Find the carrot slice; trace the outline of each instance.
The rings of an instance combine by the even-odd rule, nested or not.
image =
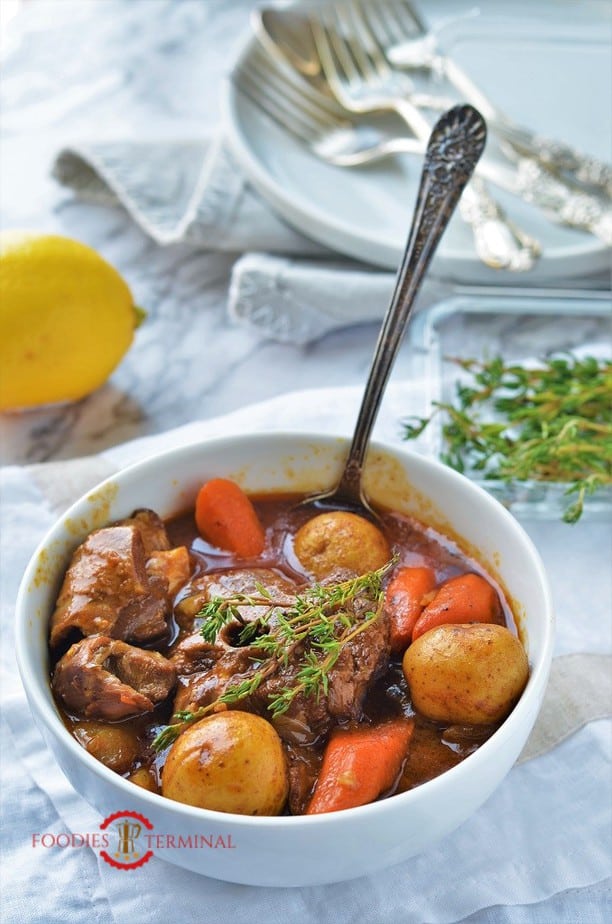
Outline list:
[[[251,501],[240,487],[230,479],[216,478],[204,484],[200,489],[196,498],[195,515],[196,525],[201,535],[215,546],[233,552],[240,557],[253,557],[262,553],[265,542],[265,534]]]
[[[385,608],[390,620],[390,640],[392,652],[397,653],[403,652],[410,643],[414,626],[422,612],[425,605],[424,598],[436,588],[436,579],[434,571],[430,567],[422,567],[402,567],[395,574],[387,587],[385,595]]]
[[[498,622],[500,610],[499,598],[493,586],[483,577],[474,573],[468,573],[449,579],[443,583],[432,600],[425,608],[415,623],[412,634],[412,642],[432,628],[445,624],[480,623]]]
[[[414,726],[413,719],[397,719],[378,726],[336,730],[331,736],[326,748],[320,773],[314,792],[305,814],[318,814],[337,811],[370,803],[392,787],[398,777],[407,753]]]

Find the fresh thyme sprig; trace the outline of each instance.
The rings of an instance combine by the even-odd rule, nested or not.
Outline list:
[[[270,593],[264,586],[259,583],[255,586],[260,596],[242,594],[226,598],[217,597],[206,603],[196,615],[205,619],[200,632],[205,641],[214,642],[218,633],[228,622],[236,621],[242,624],[245,629],[250,629],[251,623],[246,623],[240,611],[240,607],[249,606],[272,606],[272,599]]]
[[[567,483],[566,495],[576,499],[565,508],[563,520],[572,524],[581,517],[586,497],[612,482],[612,363],[591,357],[578,358],[569,354],[552,356],[536,368],[506,363],[499,357],[483,362],[472,359],[450,359],[471,376],[470,382],[456,382],[454,399],[448,402],[434,402],[431,416],[423,418],[413,417],[404,421],[406,440],[418,437],[437,414],[442,415],[442,433],[445,445],[441,460],[459,471],[481,471],[486,479],[497,479],[507,482],[528,480]]]
[[[276,603],[265,588],[258,586],[259,596],[238,593],[228,598],[217,597],[208,602],[197,615],[204,617],[200,632],[206,640],[213,641],[224,626],[237,619],[242,625],[239,637],[240,644],[248,644],[257,651],[257,663],[262,664],[251,676],[229,687],[214,701],[195,710],[176,713],[174,722],[161,730],[151,745],[157,751],[163,750],[175,741],[187,726],[211,713],[221,710],[254,694],[265,680],[290,663],[293,656],[297,658],[293,685],[285,687],[268,699],[267,707],[273,719],[285,713],[299,694],[318,699],[322,693],[327,695],[330,673],[345,646],[379,617],[383,603],[383,579],[396,562],[394,558],[378,569],[332,585],[313,585],[297,596],[290,606]],[[266,615],[247,623],[240,613],[239,607],[267,606]],[[361,596],[370,606],[359,615],[345,610],[346,605]]]

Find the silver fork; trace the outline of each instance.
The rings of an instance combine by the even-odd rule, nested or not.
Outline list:
[[[393,131],[381,120],[370,114],[367,121],[354,123],[345,109],[328,96],[323,94],[278,56],[273,58],[261,47],[254,45],[236,66],[231,76],[237,88],[263,112],[312,151],[314,155],[336,166],[353,167],[374,163],[401,153],[423,154],[425,145],[419,140]],[[582,197],[571,193],[566,186],[552,179],[541,185],[537,179],[529,178],[527,184],[520,181],[514,171],[481,160],[477,168],[486,177],[501,187],[534,203],[551,221],[588,230],[603,237],[607,231],[608,243],[612,242],[612,224],[606,224],[606,216],[581,207]]]
[[[461,97],[469,101],[481,111],[491,129],[512,148],[515,154],[532,158],[561,177],[585,186],[591,190],[612,197],[612,167],[597,159],[579,152],[563,142],[543,137],[509,119],[482,91],[452,59],[437,50],[435,36],[427,29],[410,0],[348,0],[358,14],[364,19],[384,50],[386,58],[397,68],[405,68],[407,72],[426,69],[437,76],[443,76],[460,93]],[[440,101],[441,106],[449,101]]]
[[[398,90],[398,74],[381,64],[382,51],[374,36],[361,21],[359,28],[353,0],[343,1],[322,9],[318,16],[310,15],[309,19],[323,70],[338,99],[345,108],[362,114],[372,110],[396,112],[404,119],[418,138],[423,138],[427,121],[420,110]],[[550,220],[593,233],[607,244],[612,245],[612,208],[610,204],[567,185],[545,169],[533,158],[516,156],[513,170],[485,158],[478,164],[477,173],[481,178],[489,178],[499,185],[510,190],[540,208]],[[367,50],[363,40],[367,32],[370,44]]]
[[[273,59],[261,48],[255,46],[233,71],[232,79],[237,88],[278,125],[305,145],[318,157],[335,166],[344,167],[356,167],[375,162],[398,153],[423,154],[425,149],[423,143],[413,138],[390,136],[374,123],[354,123],[344,109],[330,97],[321,93],[282,60]]]
[[[404,75],[395,73],[386,61],[383,51],[362,17],[355,15],[351,4],[338,4],[310,18],[311,29],[323,72],[334,95],[347,110],[366,115],[376,109],[389,110],[398,114],[417,138],[425,142],[430,132],[429,122],[409,98],[412,87],[406,84]],[[542,252],[539,243],[510,220],[490,194],[482,178],[476,176],[465,189],[459,205],[461,217],[472,229],[476,251],[482,262],[493,268],[504,268],[514,271],[526,271],[533,267]]]

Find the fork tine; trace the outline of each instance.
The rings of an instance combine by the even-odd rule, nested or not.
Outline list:
[[[263,47],[257,46],[248,59],[258,70],[262,78],[279,83],[300,108],[307,108],[319,116],[327,115],[330,120],[342,120],[346,119],[346,113],[334,98],[325,94],[316,88],[296,71],[294,67],[281,58],[272,58]]]
[[[395,38],[389,29],[389,20],[388,16],[383,8],[384,4],[382,0],[379,2],[373,2],[365,5],[363,12],[371,31],[377,38],[383,49]]]
[[[346,0],[350,7],[354,19],[355,29],[359,34],[360,42],[366,47],[381,77],[389,77],[393,70],[393,62],[389,62],[389,51],[396,46],[422,39],[428,31],[413,7],[407,0]]]
[[[281,68],[279,63],[270,61],[264,54],[256,50],[234,70],[232,77],[237,87],[271,118],[292,134],[309,143],[313,143],[325,132],[338,127],[341,121],[323,107],[313,103],[313,96],[303,97],[298,84],[287,78],[292,75],[285,72],[290,69]]]
[[[235,83],[240,92],[251,100],[255,106],[290,134],[309,145],[314,143],[315,136],[312,130],[312,125],[293,115],[288,109],[284,109],[278,99],[268,92],[262,91],[261,85],[253,80],[251,76],[243,72],[238,75]]]
[[[330,75],[334,76],[336,80],[352,82],[359,79],[359,71],[346,41],[340,33],[341,24],[337,17],[337,12],[334,8],[329,10],[321,11],[320,15],[311,17],[311,26],[323,68],[329,81]]]
[[[361,47],[367,52],[369,59],[372,63],[373,71],[383,78],[391,76],[391,69],[386,59],[384,49],[369,21],[368,11],[373,9],[372,3],[367,4],[356,0],[349,0],[348,5],[352,18],[353,30],[358,38],[357,47]]]
[[[357,87],[364,82],[376,77],[376,73],[371,62],[358,42],[350,38],[355,35],[352,24],[347,17],[347,11],[352,18],[351,6],[336,4],[334,8],[322,11],[316,16],[310,16],[310,25],[323,72],[332,91],[345,104],[345,90],[350,97],[352,87]]]
[[[345,46],[352,55],[358,72],[357,77],[361,79],[371,79],[375,77],[378,69],[377,63],[372,56],[372,44],[365,28],[363,18],[356,6],[355,0],[349,0],[343,4],[338,3],[335,8],[338,27],[337,32],[339,36],[339,41],[343,40]]]
[[[407,0],[378,0],[373,5],[379,12],[385,24],[389,43],[405,42],[423,37],[427,32],[426,26],[420,18],[417,12]]]

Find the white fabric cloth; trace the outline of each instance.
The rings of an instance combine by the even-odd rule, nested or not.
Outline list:
[[[392,291],[395,274],[340,256],[304,236],[280,218],[245,178],[222,135],[200,140],[166,141],[94,142],[72,145],[59,152],[51,170],[56,180],[86,200],[106,204],[121,204],[141,228],[161,246],[183,241],[210,250],[241,253],[232,270],[227,309],[231,321],[253,329],[266,338],[299,344],[308,343],[335,329],[382,318]],[[419,296],[417,308],[452,290],[452,282],[428,278]],[[609,274],[580,281],[582,288],[609,288]],[[576,281],[558,279],[556,285],[576,286]]]
[[[33,833],[96,831],[101,819],[70,787],[47,750],[32,722],[15,668],[12,641],[13,607],[21,574],[38,541],[69,501],[117,468],[164,449],[212,435],[289,428],[350,433],[362,390],[348,388],[294,393],[214,419],[192,423],[174,431],[118,446],[90,459],[2,469],[0,514],[2,545],[3,778],[4,914],[6,921],[137,922],[153,920],[214,921],[225,924],[266,920],[292,924],[429,922],[433,924],[463,920],[507,922],[584,919],[598,924],[606,919],[605,886],[587,895],[589,917],[563,917],[568,908],[582,908],[577,890],[602,882],[610,875],[611,739],[609,721],[596,717],[610,714],[611,705],[595,670],[603,667],[602,677],[609,676],[610,631],[610,531],[607,523],[585,522],[570,527],[558,522],[523,522],[542,554],[552,582],[558,617],[555,676],[563,698],[546,704],[548,729],[560,702],[563,714],[581,699],[581,674],[565,683],[572,664],[588,670],[591,693],[598,703],[562,742],[541,741],[513,770],[480,811],[430,851],[382,874],[336,885],[299,889],[260,889],[217,882],[170,866],[156,857],[138,871],[114,871],[91,849],[34,848]],[[374,436],[399,442],[399,420],[412,410],[415,383],[390,384]]]
[[[198,140],[156,141],[108,141],[77,144],[59,152],[52,168],[53,177],[85,199],[104,204],[120,203],[153,240],[162,245],[185,241],[204,246],[208,249],[241,252],[254,249],[285,253],[331,255],[329,250],[311,241],[277,217],[245,178],[228,146],[219,135]]]
[[[213,250],[243,253],[233,268],[228,304],[228,316],[235,322],[252,328],[265,337],[300,344],[307,343],[336,328],[381,318],[392,290],[394,274],[341,258],[282,221],[246,180],[227,144],[219,137],[198,141],[154,142],[99,142],[78,144],[60,151],[51,170],[56,180],[83,198],[101,204],[121,204],[136,222],[157,244],[166,245],[182,241]]]

